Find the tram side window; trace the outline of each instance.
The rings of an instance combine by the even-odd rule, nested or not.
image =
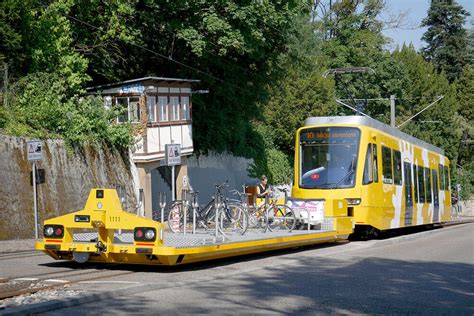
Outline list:
[[[414,179],[414,188],[415,198],[415,202],[418,203],[420,202],[419,199],[418,180],[417,178],[418,173],[417,171],[419,167],[417,165],[413,165]]]
[[[374,181],[375,182],[377,183],[378,181],[378,162],[377,149],[377,145],[375,144],[374,143],[372,147],[373,149],[373,157]]]
[[[431,203],[432,201],[432,195],[431,184],[431,180],[430,169],[426,167],[424,169],[425,173],[426,189],[426,201],[427,203]]]
[[[393,153],[393,158],[394,178],[394,183],[397,185],[402,185],[402,176],[401,157],[401,152],[396,150],[394,150]]]
[[[445,189],[444,182],[445,181],[444,176],[444,166],[441,164],[439,164],[439,188],[440,190],[444,190]]]
[[[424,168],[420,166],[418,166],[417,171],[418,177],[417,177],[419,193],[419,203],[425,203],[425,189],[424,172]]]
[[[383,183],[391,184],[393,183],[392,166],[392,150],[389,148],[382,146],[382,165],[383,179]]]
[[[368,144],[364,168],[363,180],[363,184],[369,184],[373,182],[374,175],[373,152],[373,144]]]
[[[446,191],[447,190],[450,190],[451,186],[450,185],[450,176],[449,167],[447,166],[445,166],[444,169],[445,186]]]

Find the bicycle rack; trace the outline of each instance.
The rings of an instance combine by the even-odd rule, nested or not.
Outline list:
[[[199,193],[196,192],[192,193],[192,204],[193,214],[193,224],[192,233],[195,234],[196,232],[196,216],[197,210],[199,206],[198,201],[198,194]]]
[[[163,192],[159,192],[159,203],[161,214],[161,223],[164,223],[164,212],[166,205],[166,194]],[[163,240],[163,230],[161,230],[160,233],[160,240]]]

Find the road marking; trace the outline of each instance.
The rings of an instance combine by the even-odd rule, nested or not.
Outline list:
[[[36,281],[40,279],[37,278],[18,278],[14,279],[14,281]]]
[[[133,284],[140,284],[140,282],[128,281],[82,281],[77,283],[88,284],[90,284],[113,283]]]
[[[66,280],[54,279],[46,279],[48,280],[44,280],[44,282],[59,283],[68,283],[70,282]]]

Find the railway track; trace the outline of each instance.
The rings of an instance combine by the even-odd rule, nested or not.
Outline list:
[[[12,252],[0,253],[0,261],[18,259],[31,257],[35,257],[43,255],[43,254],[35,250],[30,250],[32,251],[28,251]]]
[[[99,270],[93,271],[89,270],[78,273],[66,273],[62,275],[58,275],[55,279],[45,278],[47,277],[39,278],[25,277],[6,280],[0,283],[0,300],[2,300],[22,295],[27,295],[36,293],[40,291],[64,288],[80,282],[101,280],[113,277],[131,274],[135,271],[117,271],[110,273],[110,270]],[[45,275],[51,275],[55,273],[51,273],[49,274],[42,274]]]

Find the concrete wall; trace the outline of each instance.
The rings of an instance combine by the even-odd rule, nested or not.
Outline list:
[[[82,209],[88,196],[90,189],[94,187],[115,188],[119,186],[123,188],[125,198],[123,208],[134,213],[137,202],[138,182],[135,166],[130,164],[130,158],[126,155],[122,156],[118,152],[107,149],[97,150],[90,147],[67,150],[62,140],[49,140],[43,142],[43,160],[37,163],[37,169],[45,169],[46,183],[37,185],[38,199],[39,222],[42,226],[43,220]],[[27,161],[26,143],[25,139],[0,135],[0,240],[30,238],[34,237],[33,188],[30,184],[31,163]],[[38,233],[42,236],[41,226]]]
[[[257,182],[257,179],[249,178],[246,171],[253,160],[234,156],[227,154],[211,154],[208,155],[192,156],[187,157],[187,166],[177,168],[176,173],[179,177],[177,181],[177,195],[179,200],[181,184],[180,180],[186,169],[190,184],[193,190],[199,191],[199,204],[206,204],[214,194],[215,190],[214,184],[223,182],[228,180],[229,186],[225,189],[226,192],[233,189],[237,189],[241,190],[243,184],[253,184]],[[161,177],[158,170],[152,171],[153,211],[154,215],[159,215],[158,196],[159,192],[165,192],[167,197],[167,206],[171,201],[171,192],[169,188]],[[237,196],[227,195],[230,197],[238,198]]]
[[[474,199],[469,199],[471,200],[466,200],[460,201],[461,209],[460,217],[461,216],[470,217],[474,217]]]
[[[190,179],[190,183],[194,190],[199,191],[199,196],[200,204],[206,204],[214,194],[215,190],[214,185],[228,180],[229,185],[225,191],[235,189],[242,190],[242,184],[253,184],[258,182],[258,179],[249,178],[247,170],[253,161],[245,158],[233,156],[229,154],[216,154],[212,153],[208,155],[191,156],[188,162],[188,174]],[[229,196],[230,197],[238,198],[238,196]]]

